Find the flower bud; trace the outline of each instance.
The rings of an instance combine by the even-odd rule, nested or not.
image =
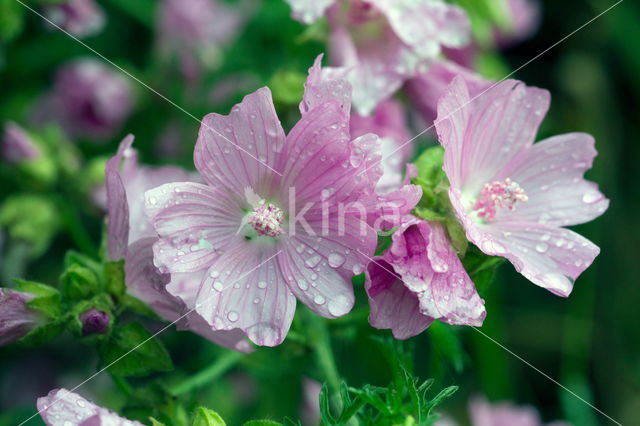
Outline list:
[[[105,334],[109,328],[110,317],[108,313],[94,308],[86,311],[80,315],[80,320],[82,324],[82,334],[85,336],[95,334]]]
[[[23,337],[43,322],[43,317],[39,312],[28,307],[26,303],[33,299],[33,295],[5,288],[0,288],[0,347],[9,344]]]

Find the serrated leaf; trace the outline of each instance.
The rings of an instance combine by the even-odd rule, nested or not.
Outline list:
[[[25,304],[33,309],[43,313],[50,318],[57,319],[61,314],[61,297],[59,291],[55,288],[45,284],[27,280],[15,279],[14,282],[16,283],[19,290],[37,296]]]
[[[132,376],[144,376],[159,371],[169,371],[173,369],[173,364],[169,355],[163,344],[156,338],[151,336],[149,332],[139,323],[130,323],[115,329],[110,339],[100,346],[100,353],[103,365],[108,366],[108,371],[112,374],[125,377]]]
[[[322,386],[319,397],[319,403],[321,416],[323,424],[334,425],[335,423],[335,419],[331,412],[331,407],[328,387],[325,382]]]

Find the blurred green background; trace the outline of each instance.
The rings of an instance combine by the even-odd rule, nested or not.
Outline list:
[[[612,204],[603,217],[575,229],[601,247],[601,255],[577,281],[571,297],[565,300],[527,282],[508,263],[501,266],[496,280],[485,293],[488,315],[481,330],[624,425],[638,424],[640,409],[640,282],[638,276],[640,237],[640,181],[638,177],[640,110],[640,3],[627,0],[517,72],[514,77],[552,92],[552,105],[538,138],[571,131],[583,131],[595,135],[599,155],[587,177],[598,183]],[[199,90],[186,90],[178,74],[158,62],[155,41],[155,2],[151,0],[103,0],[108,22],[103,32],[86,43],[198,117],[213,111],[226,114],[231,105],[259,86],[271,85],[285,130],[296,120],[301,76],[325,47],[310,30],[290,19],[288,6],[281,0],[257,1],[246,26],[223,51],[222,67],[206,74]],[[538,407],[544,420],[563,419],[581,426],[614,424],[476,331],[437,324],[407,343],[413,349],[416,372],[422,378],[435,377],[439,387],[455,384],[461,388],[442,408],[464,423],[468,397],[482,393],[492,400],[509,400]],[[171,331],[161,336],[180,370],[165,378],[170,388],[225,356],[229,364],[223,375],[184,397],[215,409],[232,425],[250,418],[299,418],[303,400],[303,377],[324,381],[311,352],[293,337],[276,349],[262,349],[240,359],[191,334]],[[36,97],[50,88],[56,69],[71,59],[94,54],[62,33],[47,31],[39,17],[24,9],[24,27],[18,36],[0,43],[0,121],[24,122]],[[15,424],[33,412],[35,399],[57,386],[72,387],[94,372],[97,360],[91,349],[65,336],[42,348],[2,347],[0,358],[0,424]],[[137,106],[121,132],[100,145],[88,140],[74,141],[88,179],[91,159],[112,155],[124,134],[133,132],[144,163],[176,163],[192,169],[191,155],[199,123],[134,82]],[[70,248],[97,247],[101,231],[101,212],[88,201],[86,182],[63,180],[53,191],[74,207],[68,212],[59,212],[62,225],[47,250],[33,257],[5,235],[2,253],[2,286],[13,275],[55,284],[61,271],[64,252]],[[366,298],[360,284],[357,305],[349,316],[329,323],[338,369],[349,385],[387,385],[391,376],[377,344],[370,339],[372,331],[367,324]],[[615,3],[610,0],[544,1],[542,22],[536,36],[501,53],[492,71],[516,69]],[[108,375],[102,374],[77,391],[117,409],[126,397]],[[1,169],[0,204],[19,191],[50,194],[51,190],[18,181],[9,169]],[[157,145],[169,123],[178,131],[180,143],[176,152],[167,155]],[[230,88],[222,98],[203,95],[226,83]],[[0,14],[9,9],[13,0],[0,0]],[[458,336],[463,347],[462,355],[454,349]],[[77,225],[88,231],[88,239],[78,234]],[[242,83],[229,79],[241,75]]]

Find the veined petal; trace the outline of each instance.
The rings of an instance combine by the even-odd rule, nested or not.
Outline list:
[[[391,329],[395,338],[400,339],[406,339],[422,332],[432,323],[433,319],[420,313],[418,295],[410,291],[395,272],[392,265],[381,258],[377,258],[368,265],[366,272],[365,288],[367,292],[371,309],[368,322],[374,327],[380,329]]]
[[[136,421],[131,421],[120,417],[116,414],[87,400],[79,395],[64,389],[54,389],[45,397],[38,398],[37,403],[37,407],[40,414],[47,426],[92,425],[144,426]]]
[[[498,179],[509,177],[520,184],[527,195],[529,201],[518,205],[515,211],[499,211],[495,219],[499,221],[535,222],[558,226],[569,226],[588,222],[601,215],[608,207],[609,201],[598,189],[597,185],[584,179],[582,174],[591,167],[596,153],[594,137],[584,133],[570,133],[552,137],[535,144],[529,149],[524,151],[499,175]]]
[[[196,310],[215,330],[226,330],[241,329],[255,344],[263,346],[276,346],[284,340],[293,318],[296,303],[295,298],[285,283],[276,257],[282,255],[276,245],[260,245],[255,242],[242,242],[229,248],[226,253],[212,263],[204,278],[196,303]]]
[[[578,277],[593,261],[599,253],[600,249],[590,241],[576,233],[567,229],[552,227],[539,224],[504,222],[482,227],[480,232],[485,232],[480,235],[481,241],[472,241],[487,254],[502,256],[510,260],[518,272],[534,283],[558,295],[566,297],[571,293],[574,282]]]
[[[533,144],[538,127],[548,109],[551,95],[545,90],[526,86],[520,82],[513,80],[504,80],[474,99],[470,98],[467,86],[462,77],[456,77],[450,87],[449,92],[439,101],[436,128],[441,143],[445,148],[444,169],[453,187],[461,189],[464,193],[477,194],[484,184],[489,182],[523,150]]]
[[[340,73],[328,68],[322,68],[321,64],[323,56],[321,53],[315,60],[313,65],[309,70],[309,74],[304,86],[305,86],[303,99],[299,106],[301,113],[305,114],[317,106],[321,105],[328,102],[337,102],[346,115],[349,116],[351,107],[351,86],[346,79],[346,72]]]
[[[245,97],[241,103],[233,107],[229,115],[209,114],[203,119],[194,153],[194,164],[207,183],[216,188],[223,188],[232,193],[241,196],[246,188],[250,186],[257,194],[271,195],[280,172],[276,160],[284,144],[285,135],[275,111],[269,88],[262,88]]]
[[[107,207],[108,215],[107,222],[108,253],[111,260],[119,260],[125,257],[129,239],[129,207],[126,193],[123,181],[120,172],[120,164],[126,152],[131,150],[131,146],[134,139],[133,135],[128,135],[120,144],[116,155],[107,161],[105,170],[106,176]]]
[[[286,0],[292,10],[294,18],[306,24],[311,24],[323,16],[327,8],[337,1],[335,0]]]
[[[193,272],[207,268],[226,248],[231,242],[242,239],[237,233],[240,227],[243,213],[238,200],[206,185],[188,182],[161,185],[163,186],[145,192],[145,207],[148,218],[161,239],[154,245],[155,263],[164,272]]]

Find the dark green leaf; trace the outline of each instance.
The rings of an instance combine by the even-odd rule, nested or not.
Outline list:
[[[109,340],[99,347],[103,365],[108,366],[108,372],[118,376],[144,376],[157,371],[169,371],[173,369],[173,365],[168,353],[160,341],[154,337],[139,323],[129,323],[115,330]]]
[[[226,426],[226,424],[219,414],[212,410],[202,407],[200,407],[195,410],[192,426]]]

